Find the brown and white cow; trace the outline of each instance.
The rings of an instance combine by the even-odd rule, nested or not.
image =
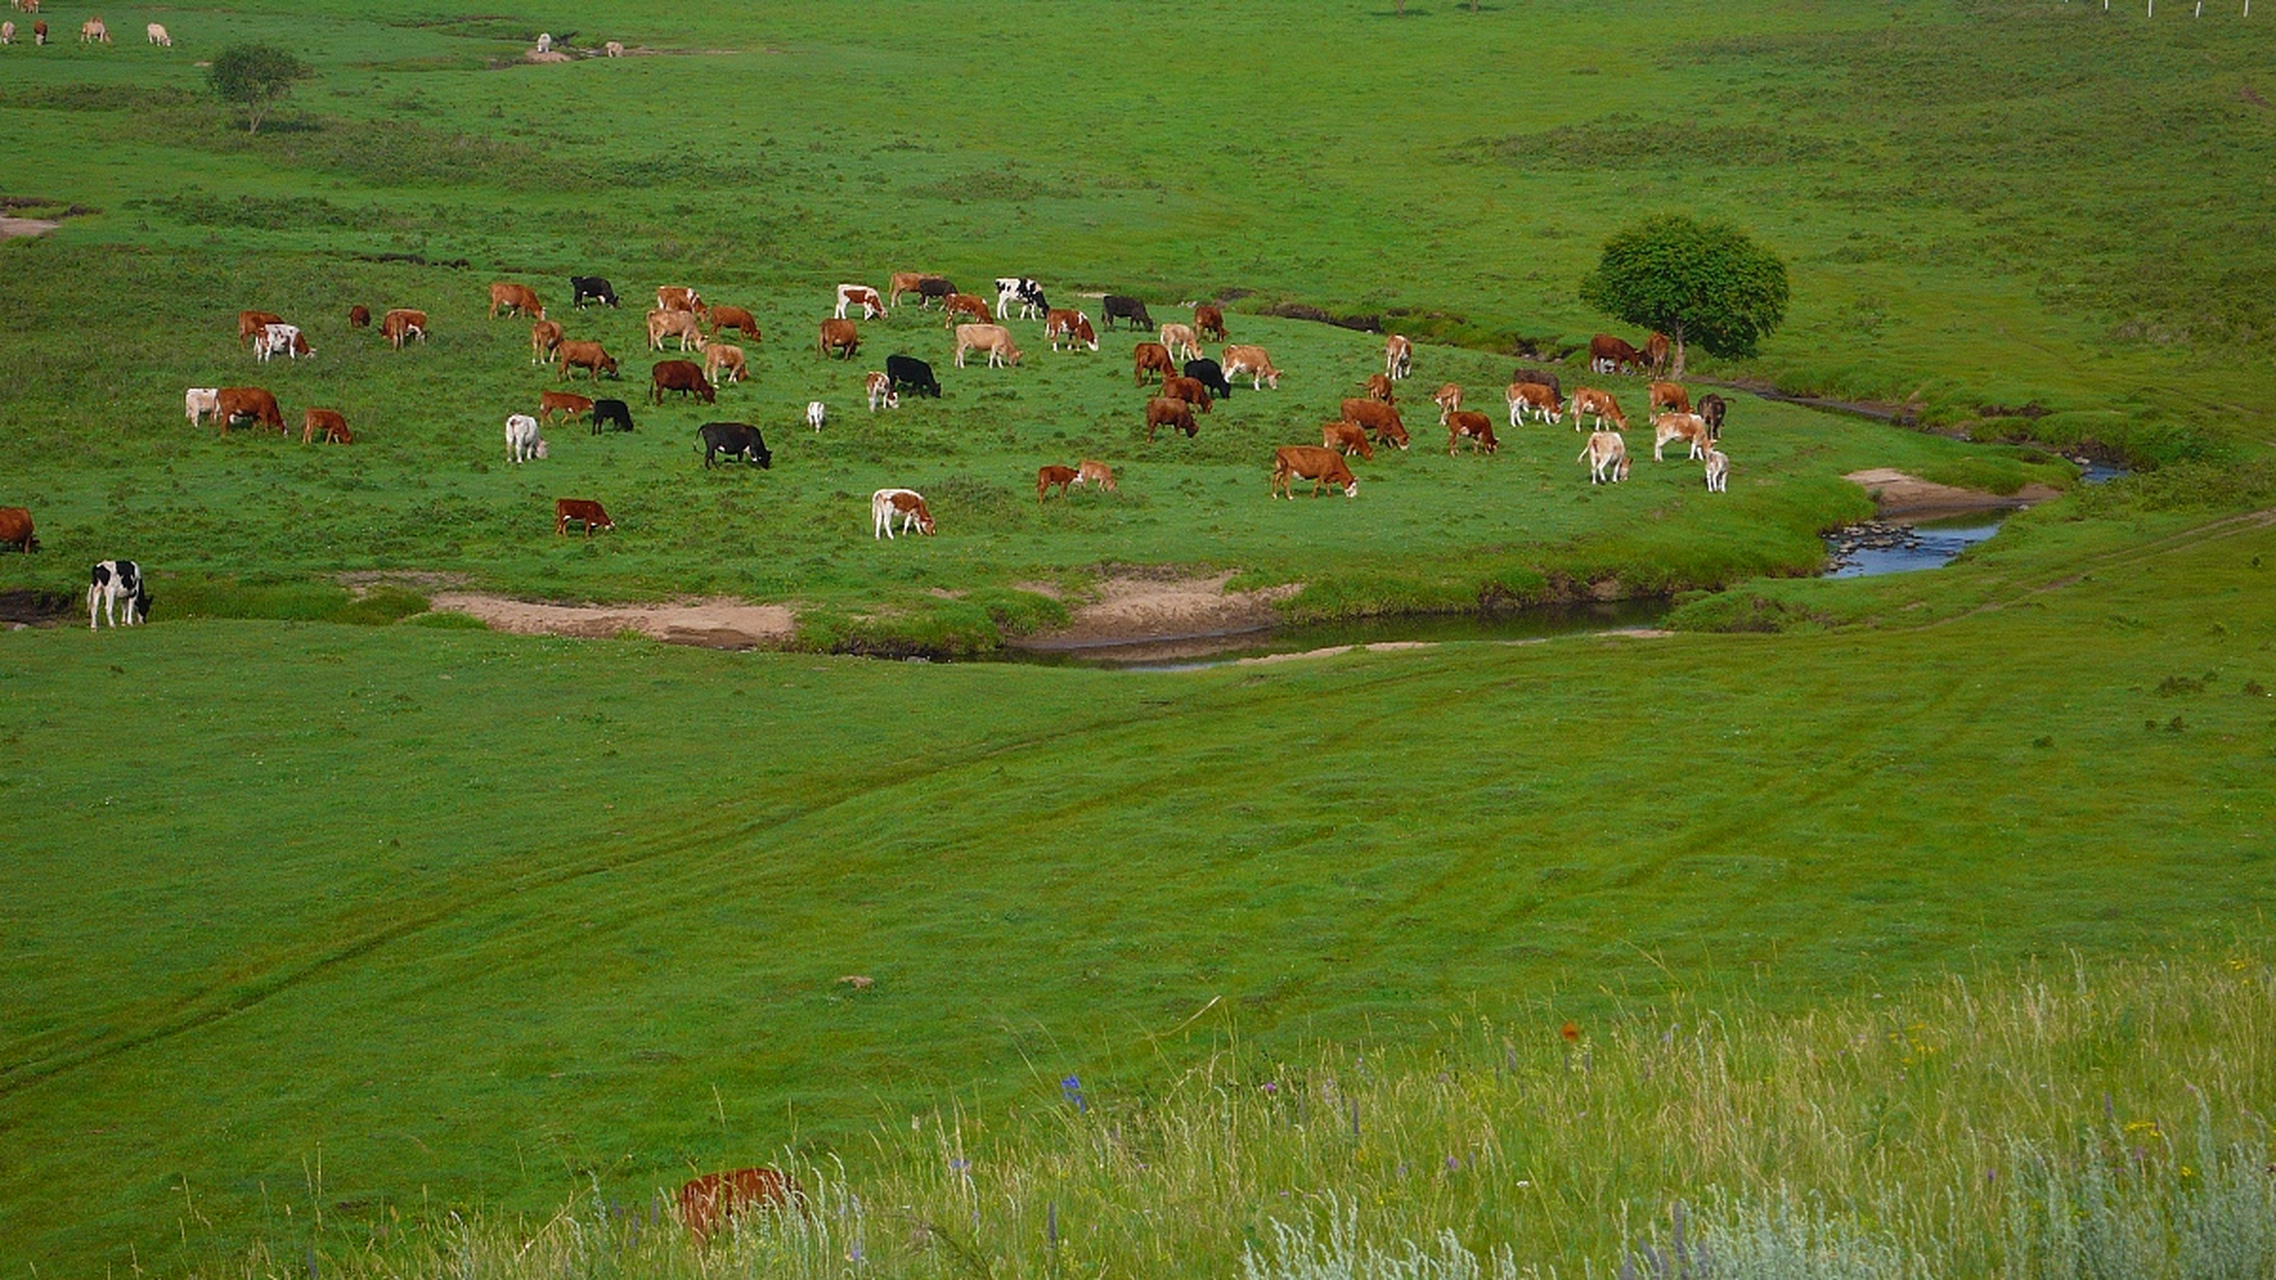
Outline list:
[[[206,415],[218,415],[219,409],[218,388],[188,388],[185,392],[185,415],[192,426],[201,425]]]
[[[1201,340],[1223,342],[1226,337],[1222,309],[1215,304],[1199,303],[1194,306],[1194,318],[1193,327]]]
[[[1228,381],[1245,372],[1252,376],[1252,391],[1268,385],[1276,390],[1281,372],[1273,366],[1264,348],[1252,345],[1228,345],[1223,350],[1223,372]]]
[[[714,305],[708,309],[711,336],[716,337],[722,330],[731,329],[739,331],[744,337],[755,342],[763,339],[752,312],[744,308],[721,305]]]
[[[1377,440],[1395,445],[1403,451],[1409,447],[1410,439],[1396,408],[1370,398],[1347,398],[1342,401],[1339,407],[1343,419],[1358,425]]]
[[[267,325],[282,322],[282,317],[274,313],[256,310],[244,310],[239,313],[239,339],[242,346],[264,331]]]
[[[1649,397],[1648,412],[1656,414],[1662,411],[1687,414],[1691,412],[1691,404],[1686,390],[1680,384],[1663,381],[1654,381],[1649,384]]]
[[[1054,351],[1060,350],[1061,341],[1065,341],[1069,350],[1085,345],[1094,352],[1099,349],[1098,338],[1090,320],[1085,313],[1075,310],[1053,309],[1046,313],[1045,336],[1050,342]]]
[[[531,287],[511,282],[495,282],[490,285],[490,318],[495,318],[503,310],[510,314],[519,314],[534,320],[545,319],[545,309],[538,295]]]
[[[1331,448],[1301,445],[1276,447],[1272,478],[1273,494],[1293,499],[1292,484],[1295,479],[1313,480],[1315,499],[1329,486],[1340,487],[1347,498],[1356,497],[1357,481],[1343,455]]]
[[[870,411],[874,413],[878,408],[898,409],[900,402],[898,392],[888,374],[881,371],[872,371],[865,376],[865,387]]]
[[[1094,485],[1103,492],[1118,492],[1118,485],[1115,475],[1106,464],[1092,459],[1084,459],[1079,463],[1077,476],[1073,483],[1075,487]]]
[[[1442,420],[1449,432],[1449,457],[1455,456],[1458,443],[1464,439],[1471,440],[1474,452],[1481,449],[1488,454],[1498,453],[1498,442],[1488,415],[1471,411],[1454,410],[1446,413]]]
[[[1654,417],[1654,461],[1664,461],[1663,452],[1664,444],[1672,440],[1685,440],[1688,446],[1688,458],[1696,460],[1703,457],[1710,444],[1708,426],[1699,415],[1687,412],[1670,412]]]
[[[1521,426],[1527,413],[1537,415],[1544,423],[1556,423],[1562,415],[1562,407],[1554,390],[1545,384],[1523,382],[1512,384],[1506,391],[1509,408],[1509,421],[1513,428]]]
[[[817,341],[818,357],[826,357],[834,353],[843,359],[851,359],[858,351],[861,341],[856,323],[850,320],[831,319],[820,322]]]
[[[352,444],[352,437],[343,414],[335,410],[311,407],[305,411],[302,444],[307,444],[320,437],[329,442],[341,444]]]
[[[1348,456],[1355,452],[1365,460],[1373,460],[1374,451],[1363,428],[1349,421],[1339,420],[1322,424],[1322,445],[1339,451]]]
[[[1600,332],[1592,336],[1590,347],[1590,371],[1602,374],[1611,374],[1644,366],[1646,362],[1644,355],[1624,340]]]
[[[1175,430],[1182,430],[1190,439],[1197,434],[1192,408],[1187,402],[1171,397],[1156,396],[1150,399],[1146,409],[1147,441],[1152,441],[1158,428],[1165,425]]]
[[[568,380],[571,369],[584,368],[588,370],[592,381],[596,382],[603,371],[613,375],[618,374],[618,361],[605,352],[601,343],[596,341],[562,341],[557,348],[559,380]]]
[[[542,365],[551,361],[555,352],[565,340],[565,330],[559,322],[541,320],[533,322],[530,339],[532,353],[531,360],[532,365]]]
[[[1365,383],[1365,389],[1368,396],[1385,404],[1396,404],[1393,380],[1387,374],[1373,374],[1368,377]]]
[[[1629,476],[1630,464],[1623,436],[1616,432],[1596,431],[1591,433],[1584,448],[1577,460],[1589,465],[1593,484],[1624,481]]]
[[[275,429],[282,435],[287,431],[279,406],[273,394],[264,389],[248,387],[226,387],[216,390],[216,412],[221,434],[225,436],[233,422],[240,419],[251,419],[255,425]]]
[[[1057,486],[1063,501],[1067,495],[1067,490],[1080,476],[1076,469],[1060,465],[1047,465],[1038,469],[1036,484],[1039,505],[1044,502],[1050,489]]]
[[[1393,334],[1386,340],[1386,375],[1393,380],[1403,379],[1411,374],[1413,353],[1411,341],[1403,335]]]
[[[1206,414],[1211,413],[1212,397],[1208,387],[1197,379],[1180,375],[1164,379],[1161,391],[1162,396],[1184,400],[1201,413]]]
[[[574,420],[589,413],[594,405],[590,398],[576,393],[561,391],[541,391],[539,420],[541,425],[554,421],[557,414],[562,422]]]
[[[1158,380],[1177,375],[1178,371],[1167,348],[1157,342],[1139,342],[1134,349],[1134,384],[1142,385],[1149,380],[1148,374],[1156,374]]]
[[[874,492],[872,497],[873,537],[896,538],[895,525],[899,525],[900,532],[907,532],[912,526],[925,536],[935,533],[935,522],[921,494],[905,488],[883,488]]]
[[[1198,359],[1202,354],[1196,332],[1192,326],[1176,323],[1167,323],[1160,326],[1158,335],[1160,343],[1172,353],[1173,357],[1180,359]]]
[[[746,381],[748,376],[745,354],[740,346],[714,341],[705,348],[704,371],[717,385]]]
[[[974,350],[985,351],[989,368],[1015,366],[1021,362],[1022,354],[1013,341],[1011,332],[1004,326],[992,322],[955,325],[956,354],[955,365],[964,368],[967,352]]]
[[[1580,387],[1574,391],[1570,407],[1577,431],[1584,416],[1594,419],[1594,427],[1602,430],[1608,422],[1617,430],[1626,430],[1628,424],[1615,396],[1610,392],[1594,388]]]
[[[973,323],[986,324],[994,319],[989,303],[978,296],[956,293],[946,297],[944,308],[944,328],[957,329],[959,316],[968,317]]]
[[[1433,395],[1432,400],[1441,408],[1441,425],[1445,425],[1448,419],[1448,415],[1461,409],[1464,393],[1462,388],[1457,384],[1443,384]]]
[[[859,306],[863,312],[863,319],[882,318],[887,314],[885,304],[874,289],[861,284],[841,284],[837,286],[834,319],[846,319],[849,307]]]
[[[703,332],[699,315],[694,311],[659,309],[647,312],[646,321],[649,348],[652,352],[662,350],[666,339],[676,337],[683,353],[693,348],[699,350],[705,345],[707,339]]]
[[[589,540],[595,529],[614,530],[614,523],[598,501],[563,498],[556,501],[556,514],[557,536],[565,536],[569,524],[573,521],[582,523],[585,537]]]
[[[656,289],[657,310],[697,312],[703,309],[703,303],[697,291],[691,287],[677,286],[661,286]]]
[[[49,29],[48,23],[44,19],[33,22],[32,31],[35,46],[44,46],[48,43]],[[38,12],[35,6],[30,12]],[[35,1],[27,0],[27,4]]]
[[[428,318],[424,311],[412,309],[391,309],[382,316],[381,332],[394,349],[401,349],[408,340],[426,341]],[[543,324],[552,322],[537,322]]]

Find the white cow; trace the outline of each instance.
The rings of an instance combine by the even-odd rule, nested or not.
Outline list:
[[[614,58],[624,56],[624,47],[621,42],[611,40],[605,43],[604,52],[607,57]]]
[[[553,39],[550,33],[540,33],[536,42],[537,51],[541,53],[548,53],[552,51]]]
[[[1591,433],[1586,446],[1577,459],[1590,465],[1593,485],[1608,482],[1616,483],[1626,479],[1630,471],[1630,463],[1623,438],[1618,432],[1597,430]]]
[[[1730,462],[1726,454],[1719,450],[1711,448],[1706,455],[1705,472],[1706,486],[1709,492],[1722,493],[1727,491],[1727,484]]]
[[[297,326],[281,323],[265,324],[254,337],[255,353],[260,361],[265,362],[275,354],[282,353],[295,360],[302,354],[314,354]]]
[[[542,437],[537,419],[525,414],[515,414],[505,420],[505,438],[509,459],[517,465],[529,459],[544,459],[548,457],[548,444]]]
[[[171,49],[172,43],[170,35],[165,27],[161,24],[153,22],[146,25],[146,37],[149,44]]]
[[[185,390],[185,415],[193,426],[201,424],[207,415],[219,416],[218,388],[193,388]]]
[[[822,431],[827,414],[825,402],[813,401],[808,404],[806,411],[806,419],[809,425],[817,432]]]
[[[100,619],[107,618],[115,629],[120,624],[115,606],[124,599],[124,625],[132,626],[147,619],[151,600],[138,564],[131,560],[106,560],[92,566],[88,596],[91,630],[100,630]]]

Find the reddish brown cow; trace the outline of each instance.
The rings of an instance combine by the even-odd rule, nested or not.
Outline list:
[[[1158,426],[1167,425],[1174,430],[1182,430],[1190,439],[1198,433],[1191,406],[1185,401],[1168,397],[1155,397],[1150,399],[1146,409],[1147,441],[1153,441]]]
[[[1292,485],[1294,478],[1310,479],[1315,482],[1314,497],[1319,497],[1326,486],[1341,487],[1347,498],[1356,496],[1357,482],[1343,455],[1330,448],[1311,446],[1282,446],[1276,449],[1272,476],[1274,493],[1293,499]]]
[[[598,501],[565,498],[556,501],[557,536],[564,536],[570,521],[583,523],[585,537],[589,540],[595,528],[613,530],[613,522]]]
[[[41,544],[34,531],[34,524],[30,513],[27,509],[19,507],[0,508],[0,544],[13,545],[22,553],[28,554],[39,550]]]
[[[1605,334],[1592,335],[1590,346],[1590,368],[1592,372],[1609,374],[1641,367],[1646,363],[1644,355],[1624,340]]]
[[[239,334],[241,346],[245,344],[256,335],[262,333],[269,324],[283,323],[282,318],[278,314],[255,310],[244,310],[239,313]]]
[[[1158,342],[1140,342],[1134,349],[1134,384],[1141,385],[1148,381],[1148,374],[1154,374],[1163,379],[1177,375],[1178,371],[1174,364],[1167,348]]]
[[[1649,384],[1648,412],[1656,414],[1664,410],[1677,413],[1691,413],[1691,406],[1687,391],[1679,383],[1655,381]]]
[[[715,389],[695,363],[683,360],[666,360],[654,364],[652,368],[652,402],[660,405],[665,391],[677,391],[684,397],[692,393],[705,404],[715,403]]]
[[[1449,457],[1455,456],[1457,444],[1464,438],[1471,439],[1474,451],[1480,449],[1489,454],[1498,452],[1498,443],[1490,420],[1486,415],[1473,411],[1453,410],[1444,415],[1449,434]]]
[[[533,322],[530,341],[532,350],[531,364],[546,364],[565,338],[565,331],[560,323],[547,320]]]
[[[351,328],[366,328],[370,326],[372,318],[368,307],[359,304],[351,306],[348,315],[348,322]]]
[[[395,349],[401,349],[408,340],[414,338],[425,341],[428,319],[424,311],[409,309],[392,309],[383,316],[381,324],[381,333]]]
[[[519,314],[534,319],[545,319],[545,309],[535,291],[528,286],[509,282],[496,282],[490,285],[490,318],[495,318],[502,309],[511,314]]]
[[[761,334],[753,316],[746,308],[714,305],[708,311],[712,335],[716,336],[723,329],[736,329],[753,342],[761,339]]]
[[[899,306],[903,294],[919,293],[923,280],[938,278],[933,273],[913,272],[895,272],[890,274],[888,296],[888,300],[892,306]]]
[[[1644,351],[1651,374],[1655,377],[1665,376],[1669,360],[1670,350],[1670,342],[1665,334],[1655,331],[1649,335]]]
[[[618,361],[606,353],[601,343],[592,341],[563,341],[557,346],[559,380],[567,380],[573,368],[586,368],[595,383],[603,370],[613,376],[618,374]]]
[[[1410,438],[1396,409],[1379,401],[1367,398],[1348,398],[1340,403],[1342,418],[1358,425],[1379,441],[1393,444],[1402,450],[1409,448]]]
[[[1040,468],[1037,475],[1037,490],[1039,505],[1046,499],[1049,490],[1056,485],[1063,500],[1067,497],[1067,488],[1079,478],[1079,471],[1060,465],[1047,465]]]
[[[591,411],[593,403],[590,398],[575,393],[556,391],[541,391],[541,410],[538,416],[541,423],[551,422],[557,413],[562,421],[575,420]]]
[[[343,415],[335,410],[311,407],[304,412],[303,444],[308,444],[320,436],[329,442],[343,444],[352,443],[352,437]]]
[[[1393,380],[1385,374],[1373,374],[1366,380],[1365,389],[1368,396],[1387,405],[1395,404]]]
[[[992,322],[994,317],[988,302],[976,296],[957,293],[947,297],[944,310],[945,328],[954,328],[960,315],[970,315],[974,322],[984,324]]]
[[[794,1178],[775,1168],[759,1167],[703,1175],[686,1183],[678,1192],[677,1203],[681,1219],[698,1242],[707,1242],[718,1230],[747,1209],[804,1210],[807,1197]]]
[[[831,319],[820,322],[817,346],[818,356],[826,357],[834,352],[842,359],[851,359],[858,351],[860,344],[859,333],[854,321]]]
[[[1578,387],[1571,401],[1576,431],[1584,415],[1593,419],[1596,429],[1603,429],[1608,421],[1616,429],[1625,430],[1628,424],[1615,396],[1609,392],[1594,388]]]
[[[1161,390],[1161,395],[1186,401],[1202,414],[1211,413],[1212,397],[1207,387],[1197,379],[1183,376],[1173,376],[1164,379]]]
[[[277,402],[272,393],[259,387],[220,388],[217,393],[220,434],[225,436],[232,422],[238,419],[250,419],[258,426],[272,428],[283,434],[288,433]]]
[[[693,288],[678,286],[660,286],[656,292],[658,310],[698,311],[705,309],[700,296]]]
[[[1347,456],[1355,452],[1364,459],[1372,460],[1374,452],[1364,430],[1356,424],[1340,420],[1322,424],[1322,443],[1324,447],[1335,448]]]
[[[1194,306],[1194,328],[1199,338],[1204,341],[1224,342],[1226,337],[1222,311],[1218,305],[1204,303]]]

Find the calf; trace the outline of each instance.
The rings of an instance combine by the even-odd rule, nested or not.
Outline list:
[[[914,272],[897,272],[891,274],[889,281],[889,300],[892,306],[899,306],[902,298],[906,294],[918,293],[923,280],[939,278],[928,273]]]
[[[714,1233],[741,1212],[761,1208],[788,1209],[794,1207],[803,1208],[806,1197],[793,1178],[779,1170],[766,1166],[703,1175],[686,1183],[678,1192],[677,1207],[684,1225],[699,1244],[706,1243]]]
[[[1369,398],[1375,399],[1385,404],[1395,404],[1394,382],[1387,374],[1373,374],[1365,382],[1365,391]]]
[[[1510,423],[1513,428],[1520,426],[1528,413],[1536,414],[1544,423],[1556,423],[1562,415],[1562,406],[1554,389],[1543,383],[1513,383],[1507,390]]]
[[[254,351],[259,361],[266,362],[274,354],[283,353],[296,360],[303,354],[313,354],[300,329],[294,325],[277,323],[268,325],[254,338]]]
[[[902,353],[887,357],[885,370],[892,388],[905,389],[937,399],[942,397],[942,390],[929,363]]]
[[[352,305],[348,313],[348,322],[350,327],[356,329],[368,328],[372,321],[370,310],[365,305]]]
[[[1363,428],[1348,421],[1339,420],[1322,424],[1322,446],[1339,450],[1347,456],[1356,453],[1366,460],[1373,460],[1374,451]]]
[[[690,287],[676,286],[661,286],[656,289],[657,309],[695,312],[703,309],[703,303],[697,291]]]
[[[513,414],[506,419],[504,433],[509,461],[517,465],[531,459],[546,459],[550,450],[540,434],[540,425],[535,418],[525,414]]]
[[[582,523],[587,541],[596,529],[614,530],[613,521],[598,501],[565,498],[557,500],[555,505],[557,536],[564,536],[571,521]]]
[[[1167,348],[1173,355],[1183,359],[1199,358],[1202,353],[1199,346],[1199,340],[1193,327],[1182,324],[1171,323],[1160,326],[1159,335],[1160,344]]]
[[[1214,304],[1203,303],[1195,305],[1193,326],[1200,339],[1222,343],[1226,337],[1222,309]]]
[[[32,29],[35,46],[44,46],[48,42],[49,28],[48,23],[44,20],[35,20]],[[37,12],[35,7],[31,12]]]
[[[1656,414],[1663,411],[1688,414],[1692,411],[1687,391],[1681,385],[1673,382],[1655,381],[1649,384],[1648,412]]]
[[[1158,396],[1149,400],[1146,410],[1147,440],[1151,443],[1159,426],[1168,425],[1174,430],[1182,430],[1190,439],[1198,433],[1191,406],[1182,400]]]
[[[1644,351],[1647,365],[1651,374],[1655,377],[1664,376],[1668,365],[1670,350],[1670,342],[1665,334],[1655,331],[1648,336]]]
[[[747,368],[745,354],[739,346],[713,341],[705,348],[704,373],[718,385],[747,380]]]
[[[124,625],[130,626],[147,621],[151,604],[146,582],[138,564],[132,560],[106,560],[92,566],[88,596],[91,630],[100,630],[100,620],[107,619],[114,628],[120,626],[118,604],[124,600]]]
[[[567,381],[573,368],[586,368],[595,383],[603,370],[613,377],[619,375],[619,365],[615,358],[607,354],[599,342],[577,341],[562,341],[558,347],[558,378]]]
[[[572,290],[574,308],[581,309],[589,301],[598,302],[613,309],[619,307],[619,300],[610,281],[603,277],[591,276],[570,276],[569,280]]]
[[[832,319],[820,322],[817,344],[818,357],[826,357],[834,353],[842,359],[851,359],[858,351],[861,341],[854,321]]]
[[[399,350],[410,340],[426,341],[428,318],[424,311],[409,309],[392,309],[384,314],[381,323],[382,336],[388,340],[392,348]],[[558,325],[553,325],[554,341],[558,343],[560,330]],[[553,324],[548,321],[538,321],[532,329]],[[536,336],[533,331],[533,347],[536,343]],[[541,358],[532,363],[543,363]]]
[[[1015,344],[1008,329],[997,324],[962,324],[955,327],[956,347],[955,364],[964,368],[966,352],[973,350],[984,351],[987,355],[987,364],[989,368],[1017,366],[1023,356]]]
[[[1165,379],[1174,374],[1176,367],[1167,348],[1160,343],[1150,342],[1140,342],[1135,346],[1133,354],[1134,368],[1134,385],[1143,385],[1152,374],[1157,379]]]
[[[510,282],[495,282],[490,285],[490,303],[489,317],[494,319],[503,310],[510,314],[519,314],[532,319],[545,319],[545,309],[535,291],[527,286]]]
[[[1697,405],[1697,411],[1708,425],[1710,440],[1719,441],[1726,410],[1726,403],[1719,394],[1709,393],[1700,398]]]
[[[1627,479],[1630,467],[1624,439],[1618,432],[1596,431],[1592,433],[1577,460],[1590,465],[1592,485],[1609,482],[1616,483]]]
[[[975,323],[986,324],[994,318],[986,301],[980,297],[958,293],[946,297],[944,304],[944,328],[955,329],[959,316],[968,317]]]
[[[282,436],[287,430],[274,395],[263,388],[221,388],[216,391],[217,413],[221,435],[226,436],[229,426],[239,419],[251,419],[256,425],[276,429]]]
[[[1459,384],[1443,384],[1433,395],[1432,400],[1441,408],[1441,424],[1445,425],[1450,414],[1461,409],[1464,392]]]
[[[219,416],[219,388],[188,388],[185,393],[185,416],[193,426],[200,425],[208,414]]]
[[[706,341],[698,315],[694,311],[658,309],[647,313],[646,319],[649,349],[654,352],[662,350],[666,338],[677,337],[679,344],[679,350],[684,353],[692,346],[700,351]]]
[[[1116,320],[1121,319],[1128,321],[1131,327],[1151,330],[1157,327],[1148,315],[1144,302],[1133,297],[1108,294],[1102,300],[1102,309],[1105,327],[1111,330]]]
[[[1103,463],[1088,458],[1079,462],[1078,473],[1073,483],[1077,488],[1087,484],[1094,485],[1103,492],[1116,492],[1119,488],[1112,470]]]
[[[899,406],[899,395],[888,375],[882,372],[871,372],[865,376],[865,389],[870,410],[873,414],[881,406],[896,410]]]
[[[1405,378],[1411,374],[1412,362],[1412,342],[1403,335],[1393,334],[1386,341],[1386,375],[1395,380]]]
[[[556,350],[565,339],[565,330],[559,322],[544,320],[533,322],[530,338],[532,365],[541,365],[550,363]]]
[[[1230,399],[1233,389],[1224,371],[1216,360],[1207,358],[1186,361],[1182,371],[1185,376],[1199,381],[1220,398]]]
[[[1727,455],[1718,449],[1710,448],[1705,457],[1704,475],[1707,491],[1717,493],[1727,492],[1727,482],[1730,463]]]
[[[1596,428],[1602,429],[1609,421],[1615,429],[1625,430],[1628,425],[1613,393],[1598,389],[1585,387],[1576,389],[1570,405],[1576,431],[1580,428],[1582,418],[1586,416],[1594,419]]]
[[[602,398],[593,402],[591,423],[593,434],[598,435],[607,427],[614,427],[626,432],[634,431],[634,424],[627,403],[620,399]]]
[[[1198,380],[1182,376],[1164,378],[1161,389],[1161,395],[1186,401],[1201,413],[1206,414],[1211,411],[1212,396],[1207,387]]]
[[[603,47],[605,56],[611,58],[622,58],[625,54],[625,47],[621,42],[612,40],[605,43]]]
[[[161,24],[153,22],[146,24],[146,41],[150,44],[168,48],[172,48],[172,41],[166,27]]]
[[[926,536],[935,533],[934,521],[921,494],[909,489],[883,488],[875,491],[872,498],[873,536],[891,539],[896,536],[894,527],[897,522],[902,533],[913,527]]]
[[[708,312],[711,325],[711,333],[715,338],[723,329],[735,329],[750,341],[761,341],[762,335],[751,312],[744,308],[719,305],[713,305]]]
[[[1252,391],[1268,385],[1276,390],[1280,371],[1273,367],[1263,347],[1248,345],[1230,345],[1224,348],[1224,374],[1228,379],[1247,371],[1252,377]]]
[[[827,413],[826,404],[821,401],[810,401],[807,406],[806,413],[806,420],[815,432],[820,432],[825,424]]]
[[[95,43],[108,44],[112,42],[105,23],[99,18],[90,18],[83,22],[80,38],[81,43]]]
[[[1645,365],[1644,355],[1627,342],[1610,335],[1600,333],[1592,336],[1590,347],[1590,368],[1593,373],[1613,374]]]
[[[695,363],[683,360],[665,360],[652,365],[652,402],[660,406],[664,392],[675,391],[685,397],[692,394],[706,404],[715,403],[715,389]]]
[[[537,38],[536,49],[538,53],[551,53],[553,44],[553,38],[550,33],[541,32]]]
[[[1047,313],[1045,335],[1050,342],[1054,351],[1058,351],[1063,339],[1070,351],[1085,344],[1093,353],[1099,349],[1099,342],[1090,320],[1084,313],[1074,310],[1053,310]]]
[[[1060,465],[1047,465],[1040,468],[1037,474],[1036,486],[1039,505],[1044,502],[1051,488],[1057,487],[1063,500],[1067,497],[1067,490],[1079,477],[1078,470]]]
[[[1292,483],[1297,478],[1313,480],[1316,499],[1327,486],[1341,487],[1347,499],[1356,496],[1357,482],[1344,457],[1332,449],[1313,446],[1281,446],[1276,449],[1272,477],[1273,493],[1293,500]]]
[[[32,517],[28,509],[19,507],[0,508],[0,545],[13,545],[20,553],[28,554],[39,551],[41,544],[35,533]]]
[[[834,319],[846,320],[849,307],[858,306],[862,308],[864,319],[883,318],[886,314],[885,305],[875,290],[864,285],[852,284],[841,284],[837,286]]]
[[[944,277],[932,276],[919,280],[916,291],[920,296],[920,305],[929,308],[933,300],[950,298],[957,295],[959,291],[953,282]]]
[[[352,443],[352,437],[343,415],[335,410],[311,407],[304,412],[303,445],[308,444],[320,436],[327,441],[344,445]]]
[[[1488,454],[1498,453],[1498,443],[1489,418],[1484,414],[1471,411],[1451,410],[1441,418],[1449,433],[1449,457],[1455,456],[1458,442],[1466,438],[1472,442],[1473,452],[1481,449]]]
[[[1709,447],[1708,427],[1699,415],[1687,412],[1675,413],[1660,414],[1654,418],[1654,461],[1664,461],[1663,450],[1665,442],[1681,439],[1688,443],[1688,459],[1701,459]]]
[[[1403,451],[1410,446],[1410,438],[1396,409],[1379,401],[1368,398],[1347,398],[1339,405],[1342,419],[1356,424],[1380,441],[1393,444]]]
[[[281,316],[269,312],[254,310],[244,310],[239,313],[239,336],[241,346],[265,330],[267,325],[282,322]]]
[[[715,458],[723,456],[729,459],[741,458],[763,469],[771,469],[771,455],[758,429],[750,424],[737,422],[711,422],[700,427],[698,448],[704,454],[704,465],[708,469],[714,465]]]
[[[994,282],[999,295],[995,314],[997,319],[1007,319],[1010,305],[1017,302],[1021,319],[1030,319],[1047,314],[1050,310],[1046,297],[1037,281],[1030,278],[996,278]]]
[[[541,391],[539,422],[543,424],[553,421],[557,414],[562,422],[571,421],[591,413],[595,404],[592,399],[575,393],[560,391]]]

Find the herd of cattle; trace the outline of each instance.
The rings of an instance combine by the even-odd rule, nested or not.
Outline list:
[[[113,41],[103,17],[93,16],[82,22],[78,39],[81,44],[109,45]],[[145,25],[148,44],[167,48],[172,48],[172,39],[165,26],[154,21]],[[46,46],[49,42],[49,24],[35,16],[29,31],[34,46]],[[14,20],[0,21],[0,45],[16,44],[18,29]],[[11,8],[34,15],[40,13],[42,0],[11,0]]]

